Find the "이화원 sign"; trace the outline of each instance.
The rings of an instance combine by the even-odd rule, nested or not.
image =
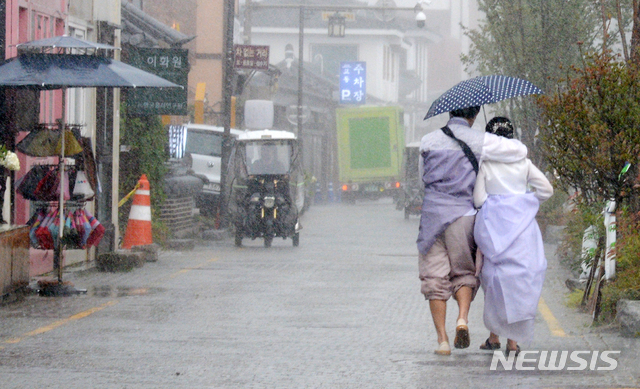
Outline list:
[[[189,65],[187,49],[159,48],[134,48],[129,52],[128,63],[136,67],[161,77],[178,85],[182,85],[184,89],[176,88],[136,88],[128,91],[126,105],[129,114],[136,115],[188,115],[187,101]]]
[[[241,45],[234,45],[234,68],[253,69],[260,69],[264,70],[268,69],[269,63],[269,46]]]
[[[366,62],[359,61],[357,62],[341,62],[340,69],[340,104],[365,104],[366,98]]]

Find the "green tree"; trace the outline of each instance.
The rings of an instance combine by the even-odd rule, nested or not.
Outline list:
[[[564,72],[570,65],[579,63],[581,58],[577,42],[583,42],[587,45],[592,45],[596,38],[601,19],[597,1],[589,0],[478,0],[479,10],[485,14],[485,18],[478,29],[465,31],[471,41],[469,54],[461,58],[468,73],[491,74],[502,74],[526,79],[534,83],[546,92],[554,90],[556,80],[564,76]],[[542,161],[535,146],[539,110],[532,98],[507,100],[500,108],[507,113],[521,130],[521,139],[530,149],[530,157],[539,165]]]
[[[640,78],[635,66],[629,66],[618,57],[606,52],[603,54],[587,56],[584,68],[573,67],[566,83],[560,85],[557,93],[544,96],[538,99],[544,111],[540,129],[543,153],[548,165],[558,177],[556,185],[566,190],[573,189],[579,191],[581,200],[591,203],[615,199],[619,205],[632,193],[633,181],[619,174],[627,162],[635,166],[640,160]]]

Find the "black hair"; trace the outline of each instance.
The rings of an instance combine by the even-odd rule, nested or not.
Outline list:
[[[458,109],[450,111],[450,115],[453,117],[461,117],[467,119],[475,119],[480,110],[481,106],[472,106],[474,107],[470,107]]]
[[[514,128],[511,122],[508,118],[504,117],[493,117],[487,124],[485,128],[486,132],[512,139],[514,135]]]

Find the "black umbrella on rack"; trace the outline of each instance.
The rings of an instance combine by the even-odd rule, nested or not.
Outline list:
[[[63,113],[59,128],[66,128],[64,115],[65,109],[66,89],[80,87],[148,88],[170,88],[183,87],[155,75],[107,57],[118,48],[103,44],[90,42],[67,36],[58,36],[17,45],[19,55],[0,64],[0,86],[41,90],[62,89]],[[59,242],[54,252],[54,267],[57,271],[60,294],[65,294],[62,281],[61,251],[62,247]],[[65,147],[65,131],[60,132],[61,145],[59,154],[61,182],[64,178],[64,165]],[[59,200],[59,208],[63,210],[64,202],[62,189]],[[60,212],[60,225],[64,225],[63,212]],[[58,241],[62,243],[63,231],[61,227]]]

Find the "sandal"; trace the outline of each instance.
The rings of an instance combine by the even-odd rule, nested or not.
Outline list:
[[[435,354],[440,355],[444,355],[446,356],[451,355],[451,349],[448,341],[444,341],[440,343],[438,348],[435,350]]]
[[[486,340],[479,348],[483,350],[496,350],[501,348],[501,346],[500,342],[492,343],[490,341],[488,337]]]
[[[454,340],[454,344],[455,348],[461,349],[468,348],[470,344],[470,339],[468,325],[464,319],[458,319],[456,329],[456,335]]]
[[[509,349],[507,346],[506,352],[506,356],[509,357],[510,353],[513,352],[514,352],[514,356],[517,358],[521,350],[520,346],[518,344],[516,348],[517,349]]]

